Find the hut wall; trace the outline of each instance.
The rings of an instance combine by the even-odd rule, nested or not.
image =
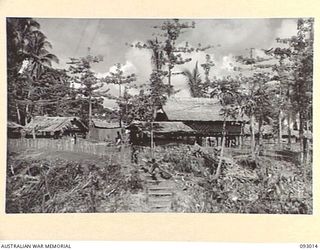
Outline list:
[[[114,142],[116,137],[117,137],[117,132],[120,132],[121,134],[121,128],[98,128],[94,127],[90,129],[90,135],[92,139],[102,141],[106,140],[106,139]]]

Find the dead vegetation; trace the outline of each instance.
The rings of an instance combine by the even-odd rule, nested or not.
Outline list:
[[[311,164],[303,165],[297,164],[293,159],[278,157],[274,158],[268,155],[260,156],[255,160],[247,156],[236,155],[223,157],[221,173],[217,179],[216,174],[219,158],[219,148],[209,152],[200,147],[186,146],[175,146],[177,147],[156,148],[154,156],[161,169],[158,179],[174,181],[175,185],[172,207],[173,212],[242,213],[299,214],[312,214],[312,171]],[[6,209],[6,213],[66,213],[89,212],[141,212],[148,211],[145,194],[145,183],[138,169],[149,171],[150,151],[146,149],[139,152],[139,165],[122,162],[111,164],[100,159],[75,160],[75,156],[67,158],[59,158],[57,152],[54,158],[38,158],[19,157],[12,153],[8,156]]]
[[[79,162],[62,159],[57,159],[49,160],[43,159],[39,160],[31,159],[17,160],[13,155],[9,155],[8,159],[7,180],[6,213],[60,213],[91,212],[115,212],[122,209],[120,205],[114,206],[113,200],[121,201],[127,192],[133,194],[142,189],[142,182],[137,173],[133,172],[126,175],[122,173],[120,165],[108,165],[104,163],[97,164],[90,161]]]
[[[281,158],[281,155],[276,159],[266,156],[260,156],[255,160],[247,156],[229,157],[223,157],[222,171],[218,178],[215,178],[218,162],[218,151],[209,153],[196,147],[184,146],[163,149],[159,149],[156,153],[160,160],[160,164],[168,171],[172,173],[182,191],[177,191],[176,200],[174,203],[174,210],[178,212],[204,212],[227,213],[256,213],[287,214],[312,214],[312,177],[311,164],[303,166],[296,163],[294,158]]]

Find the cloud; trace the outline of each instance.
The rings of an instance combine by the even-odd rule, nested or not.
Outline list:
[[[91,47],[90,54],[95,55],[100,55],[104,56],[104,61],[93,65],[93,69],[100,76],[104,76],[112,69],[114,64],[119,62],[124,64],[124,71],[129,74],[133,73],[137,75],[137,84],[143,84],[148,82],[152,71],[151,56],[151,50],[132,48],[125,45],[126,42],[145,41],[152,38],[151,34],[155,31],[150,26],[160,24],[164,21],[160,19],[145,20],[141,19],[132,20],[128,19],[67,19],[49,18],[47,19],[38,19],[44,32],[53,46],[52,52],[58,56],[60,60],[58,67],[64,68],[70,57],[87,56],[87,47]],[[222,45],[203,52],[189,54],[193,61],[175,67],[173,71],[180,72],[186,69],[192,71],[197,61],[200,74],[204,79],[204,71],[200,65],[205,62],[205,54],[210,54],[215,64],[210,71],[211,78],[237,74],[233,70],[233,65],[237,66],[233,56],[243,55],[249,56],[249,48],[260,48],[267,49],[282,46],[274,40],[278,37],[284,38],[296,35],[296,19],[264,18],[266,19],[202,19],[194,20],[196,24],[195,29],[189,29],[179,37],[178,43],[184,45],[187,40],[190,45],[196,45],[201,42],[202,46],[211,45]],[[182,89],[177,95],[189,95],[186,79],[183,75],[172,76],[172,83],[176,89]],[[118,86],[109,85],[110,93],[118,94]],[[255,56],[263,56],[263,50],[255,50]]]
[[[125,56],[126,60],[131,63],[134,67],[134,72],[132,73],[135,73],[137,77],[137,84],[142,84],[147,83],[149,79],[152,72],[151,55],[152,57],[151,51],[144,49],[130,48],[126,51]]]
[[[297,20],[289,19],[283,19],[282,22],[281,26],[276,30],[275,35],[276,37],[283,38],[289,38],[297,34]]]
[[[123,75],[127,75],[136,74],[137,70],[136,66],[130,61],[127,60],[124,65],[123,63],[120,68],[123,72]],[[104,75],[110,75],[110,72],[115,73],[116,73],[117,67],[117,65],[114,65],[110,67],[108,72],[101,74]]]

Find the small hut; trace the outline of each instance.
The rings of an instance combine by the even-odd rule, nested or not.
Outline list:
[[[80,137],[85,137],[88,129],[82,121],[77,117],[57,117],[39,116],[35,116],[24,128],[26,135],[26,137],[30,137],[34,136],[38,138],[59,138],[63,136],[71,136],[76,135]]]
[[[21,133],[24,127],[23,126],[11,121],[8,121],[7,124],[7,137],[10,138],[19,138],[21,137]]]
[[[117,132],[121,133],[121,129],[118,122],[109,122],[105,120],[99,119],[92,119],[92,126],[90,129],[90,138],[94,140],[103,141],[115,141],[115,139],[117,136]]]

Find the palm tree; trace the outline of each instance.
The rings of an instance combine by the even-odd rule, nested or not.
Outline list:
[[[32,32],[40,28],[40,24],[32,18],[7,18],[7,54],[8,72],[12,73],[16,76],[21,67],[24,60],[29,58],[29,55],[26,50],[26,45],[30,42]]]
[[[31,97],[32,93],[34,93],[41,75],[44,71],[46,67],[51,67],[53,61],[58,63],[58,58],[47,50],[48,48],[52,48],[51,44],[47,41],[47,37],[40,31],[40,24],[31,18],[7,18],[8,39],[8,79],[9,85],[16,85],[17,89],[22,86],[15,84],[18,78],[23,77],[23,81],[27,84],[25,95],[20,97],[25,100],[25,123],[27,123],[30,115],[30,104],[32,104]],[[20,112],[18,102],[16,105],[18,120],[20,120]],[[24,62],[26,62],[26,68],[25,66],[22,73],[21,69]],[[12,97],[16,99],[18,97]]]
[[[184,70],[182,74],[187,77],[187,82],[189,89],[191,97],[203,97],[205,92],[205,88],[202,82],[198,68],[198,63],[197,61],[195,67],[192,72],[189,70]]]
[[[8,89],[10,89],[8,101],[15,107],[17,115],[17,119],[19,123],[22,123],[21,114],[19,103],[17,100],[21,99],[22,100],[29,99],[32,91],[35,84],[34,80],[39,79],[40,71],[45,66],[51,66],[51,61],[55,61],[58,62],[57,57],[49,53],[46,49],[46,47],[51,47],[50,43],[46,39],[46,38],[40,30],[40,24],[32,18],[7,18],[7,57],[8,79]],[[19,93],[22,91],[16,91],[23,89],[21,85],[22,81],[24,86],[27,82],[28,88],[26,96],[24,94],[19,96],[13,93]],[[24,68],[23,74],[20,74],[24,62],[33,69],[28,71]],[[25,109],[25,122],[27,122],[27,115],[29,112],[29,105],[27,101]]]
[[[41,31],[37,30],[36,30],[32,32],[31,31],[30,38],[26,46],[26,50],[29,56],[29,60],[30,74],[33,78],[38,79],[42,73],[45,67],[50,67],[52,66],[52,62],[54,62],[58,63],[59,61],[56,55],[50,53],[47,49],[48,48],[52,49],[52,45],[51,44],[47,39],[47,38]]]

